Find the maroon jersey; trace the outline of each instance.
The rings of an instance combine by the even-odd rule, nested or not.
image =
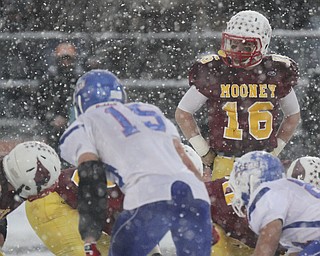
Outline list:
[[[253,231],[249,227],[246,218],[242,218],[238,217],[231,206],[231,202],[233,195],[232,191],[228,186],[228,181],[224,178],[213,181],[207,182],[205,184],[209,194],[211,201],[211,209],[212,221],[217,224],[231,237],[236,239],[242,242],[248,246],[254,249],[257,239],[257,237]]]
[[[77,169],[71,168],[62,171],[59,177],[58,185],[55,191],[61,196],[68,205],[75,209],[77,206],[78,187],[78,183],[79,179]],[[110,235],[111,233],[112,227],[118,215],[123,209],[123,200],[124,196],[118,187],[119,186],[108,184],[107,195],[108,193],[107,208],[107,213],[106,224],[103,231]]]
[[[298,77],[298,68],[296,63],[292,60],[284,56],[276,55],[271,55],[265,56],[260,64],[249,70],[229,67],[225,65],[219,56],[213,54],[203,58],[192,66],[189,72],[189,82],[190,86],[194,85],[200,92],[208,98],[207,102],[210,145],[217,152],[223,152],[227,155],[232,155],[239,156],[250,151],[257,150],[265,150],[272,151],[277,145],[276,136],[276,128],[279,124],[279,100],[288,94],[297,83]]]

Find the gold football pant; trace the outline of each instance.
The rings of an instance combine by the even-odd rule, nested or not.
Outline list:
[[[211,256],[248,256],[253,253],[253,249],[247,246],[241,242],[226,235],[223,229],[219,226],[215,224],[215,227],[220,237],[219,242],[212,247],[212,251]],[[232,170],[235,159],[235,157],[226,157],[218,155],[214,161],[214,165],[212,173],[212,180],[214,180],[225,177],[225,176],[229,176]]]
[[[225,233],[221,227],[215,224],[216,229],[219,234],[220,238],[217,244],[213,245],[211,249],[211,256],[249,256],[253,254],[254,249],[249,247],[238,240],[234,239],[230,237]]]
[[[235,157],[229,157],[219,156],[219,155],[215,157],[214,162],[212,173],[212,180],[214,180],[222,178],[226,176],[229,176],[232,170],[235,159]]]
[[[79,216],[77,210],[72,208],[67,204],[64,201],[56,192],[54,192],[43,198],[38,199],[31,202],[27,201],[25,205],[26,210],[26,214],[30,224],[36,233],[46,246],[54,255],[61,256],[84,256],[84,244],[79,233],[78,228]],[[108,255],[108,251],[110,239],[108,235],[103,234],[97,244],[98,248],[102,255]]]

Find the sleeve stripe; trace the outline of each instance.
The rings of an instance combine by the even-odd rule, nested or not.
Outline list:
[[[319,228],[320,226],[320,221],[301,221],[292,223],[291,224],[284,227],[283,228],[282,230],[285,230],[291,228]]]
[[[78,125],[74,127],[67,132],[63,134],[63,137],[62,135],[59,141],[59,146],[63,144],[67,137],[74,131],[82,127],[84,127],[83,123],[82,125]]]
[[[271,189],[267,187],[264,187],[266,188],[261,189],[256,196],[252,202],[249,208],[248,214],[249,218],[249,222],[250,221],[252,212],[255,210],[257,202]]]

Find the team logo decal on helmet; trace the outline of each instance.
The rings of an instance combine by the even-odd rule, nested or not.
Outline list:
[[[36,171],[34,176],[34,180],[36,184],[38,193],[40,193],[42,186],[47,184],[51,177],[49,170],[43,165],[39,159],[38,157],[37,160],[37,164]]]

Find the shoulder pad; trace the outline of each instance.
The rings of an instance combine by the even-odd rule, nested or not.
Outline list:
[[[277,62],[281,62],[285,64],[285,65],[289,67],[290,66],[292,65],[293,61],[292,59],[288,57],[283,55],[273,54],[271,56],[273,61]]]
[[[220,59],[220,57],[216,54],[210,54],[202,56],[199,60],[198,58],[198,62],[200,62],[202,64],[206,64],[214,60],[216,60],[216,61]]]

